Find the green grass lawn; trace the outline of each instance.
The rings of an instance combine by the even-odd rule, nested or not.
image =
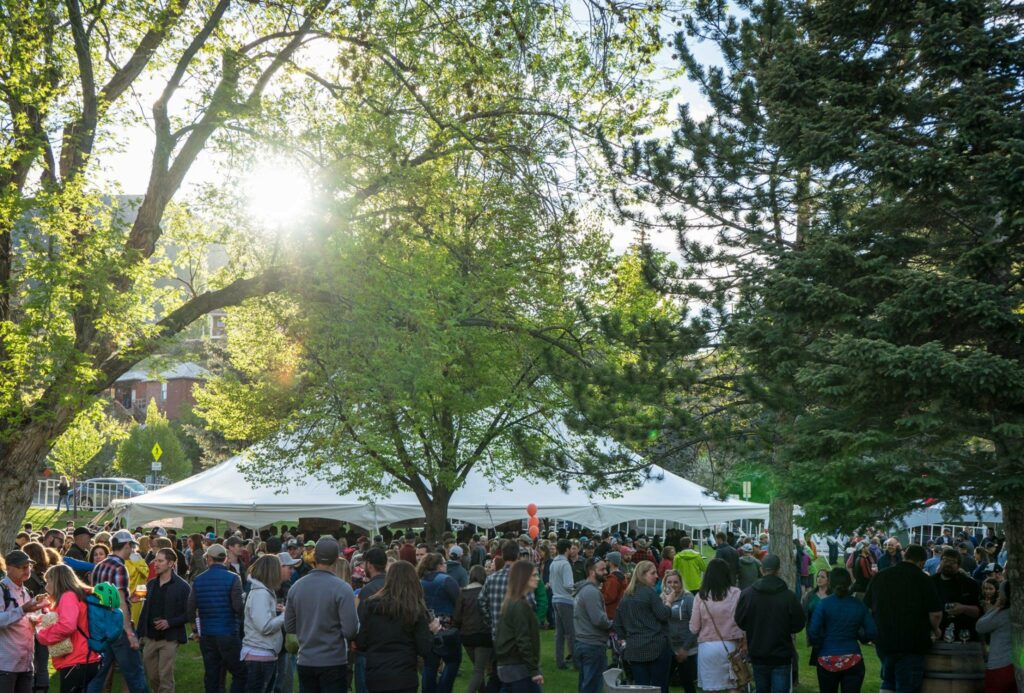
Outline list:
[[[575,670],[560,671],[555,668],[553,655],[554,647],[554,631],[546,630],[541,632],[542,668],[546,681],[544,689],[551,693],[568,693],[577,689],[577,676]],[[192,641],[179,649],[176,670],[176,689],[190,693],[203,690],[203,666],[198,644]],[[806,664],[809,655],[801,633],[798,641],[801,660],[800,664],[801,682],[794,690],[798,693],[813,693],[818,691],[816,675]],[[880,665],[872,648],[866,647],[865,654],[867,673],[863,693],[878,693],[880,685]],[[455,690],[461,693],[468,681],[471,665],[465,655]],[[114,693],[122,690],[120,678],[115,676]],[[58,684],[55,675],[51,680],[52,690],[57,690]],[[294,690],[298,691],[297,683]]]
[[[97,513],[90,510],[79,510],[77,520],[75,520],[74,513],[65,511],[57,512],[52,508],[33,506],[28,510],[22,522],[32,522],[34,530],[47,526],[63,529],[67,521],[74,521],[78,524],[88,523]],[[195,533],[203,533],[206,526],[215,526],[219,531],[223,531],[225,525],[224,521],[216,521],[206,518],[184,517],[183,522],[183,528],[178,530],[178,536]],[[103,520],[111,519],[108,514]]]

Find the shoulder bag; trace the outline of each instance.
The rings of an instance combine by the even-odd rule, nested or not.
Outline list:
[[[702,603],[715,631],[725,650],[734,677],[738,688],[744,688],[752,682],[753,678],[752,670],[750,664],[741,654],[738,649],[731,652],[729,651],[706,602],[702,598]]]

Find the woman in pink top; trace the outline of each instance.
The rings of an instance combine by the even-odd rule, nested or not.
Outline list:
[[[713,559],[708,564],[700,591],[695,598],[689,626],[690,630],[698,636],[698,650],[697,661],[699,686],[705,691],[722,691],[739,692],[728,657],[729,653],[738,648],[743,648],[744,632],[735,624],[734,615],[741,590],[732,585],[732,576],[728,565],[723,559]]]
[[[61,693],[84,693],[89,682],[95,675],[99,667],[100,657],[97,653],[90,651],[82,632],[88,632],[87,609],[84,601],[89,588],[79,580],[70,567],[62,564],[50,566],[45,575],[46,589],[59,617],[55,623],[40,630],[36,636],[40,643],[51,646],[70,637],[72,646],[70,653],[52,659],[59,676]]]

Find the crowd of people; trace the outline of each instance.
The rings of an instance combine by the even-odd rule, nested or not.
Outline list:
[[[749,683],[760,693],[789,692],[798,670],[796,636],[805,630],[819,690],[856,693],[866,678],[862,645],[872,642],[882,665],[882,691],[918,691],[927,654],[935,641],[987,644],[985,691],[1015,692],[1010,641],[1010,585],[1002,578],[1006,555],[1000,538],[944,534],[927,546],[907,545],[873,530],[823,542],[830,569],[812,570],[820,549],[809,539],[772,547],[767,534],[750,537],[723,531],[709,538],[715,557],[706,556],[683,531],[661,539],[618,533],[554,532],[538,541],[527,535],[490,538],[449,532],[431,543],[412,532],[369,537],[353,531],[318,534],[286,526],[179,535],[172,529],[26,528],[1,564],[4,606],[0,616],[0,693],[47,691],[51,658],[63,692],[96,693],[107,690],[116,667],[128,691],[174,692],[178,649],[191,638],[199,641],[205,690],[255,693],[291,693],[297,678],[300,693],[412,691],[452,693],[461,669],[468,693],[535,693],[542,689],[540,630],[553,628],[555,667],[574,670],[579,693],[603,691],[605,670],[616,666],[634,684],[697,691],[738,691]],[[798,579],[794,589],[780,577],[783,560],[791,560]]]

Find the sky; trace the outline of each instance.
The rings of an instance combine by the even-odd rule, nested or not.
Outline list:
[[[119,132],[117,150],[106,153],[103,157],[105,171],[101,178],[115,185],[125,194],[142,195],[148,181],[154,141],[148,106],[156,99],[157,91],[163,85],[154,81],[150,84],[140,84],[136,90],[138,110],[145,118],[135,125]],[[268,220],[272,224],[279,224],[295,216],[309,200],[301,169],[277,157],[257,166],[244,179],[243,183],[251,211],[259,218]],[[709,106],[694,84],[684,77],[673,77],[667,74],[676,67],[671,48],[664,46],[655,61],[660,86],[674,87],[678,92],[669,106],[669,118],[673,120],[678,103],[689,103],[692,114],[698,117],[709,112]],[[217,180],[219,167],[216,153],[207,150],[202,153],[188,174],[177,199],[182,199],[201,186]],[[606,224],[615,252],[623,252],[636,240],[632,229],[619,226],[609,220]],[[657,248],[676,256],[676,243],[672,234],[662,233],[648,239]],[[698,44],[691,47],[702,62],[718,63],[718,56],[710,46]],[[672,37],[677,28],[666,22],[663,32],[666,41]],[[654,132],[654,136],[665,136],[669,129]]]

